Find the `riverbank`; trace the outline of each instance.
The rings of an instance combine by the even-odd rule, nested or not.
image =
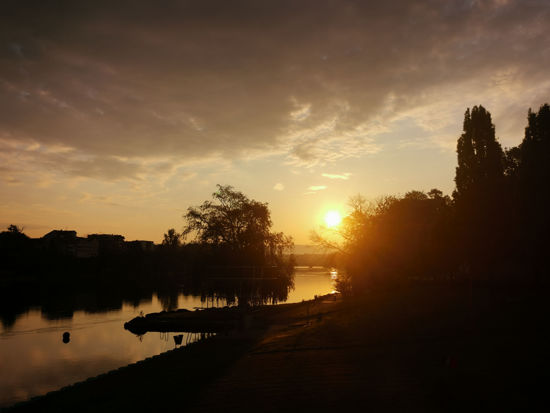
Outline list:
[[[547,322],[549,303],[546,292],[532,291],[475,289],[472,295],[467,289],[445,286],[423,286],[399,290],[373,293],[363,299],[346,302],[326,297],[315,301],[273,307],[265,328],[245,329],[238,334],[218,337],[164,354],[16,406],[12,411],[105,411],[126,410],[141,411],[168,408],[189,411],[277,411],[288,410],[323,411],[352,406],[353,410],[398,411],[486,411],[501,410],[546,411],[548,407],[544,397],[549,364],[546,352],[550,343]]]
[[[262,314],[249,326],[244,325],[229,334],[223,334],[176,349],[66,387],[15,405],[4,410],[17,412],[32,411],[98,411],[132,410],[137,411],[156,410],[160,407],[189,406],[198,402],[198,394],[214,380],[222,376],[229,366],[257,345],[260,338],[267,332],[267,327],[280,322],[302,323],[305,318],[309,320],[322,309],[320,300],[264,307],[258,311]],[[338,302],[331,299],[331,303]]]

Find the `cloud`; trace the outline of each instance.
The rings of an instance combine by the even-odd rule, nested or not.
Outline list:
[[[307,188],[311,191],[318,191],[323,190],[327,188],[327,186],[322,185],[319,185],[315,186],[311,186]]]
[[[333,174],[323,173],[322,176],[331,179],[335,179],[348,180],[352,174],[350,173],[337,174]]]
[[[350,109],[348,102],[334,101],[326,118],[320,120],[316,124],[314,119],[309,125],[291,126],[287,132],[278,139],[282,142],[286,142],[288,149],[287,160],[289,164],[305,167],[312,167],[318,165],[323,165],[343,159],[358,157],[379,152],[383,146],[375,142],[375,138],[380,132],[379,128],[373,130],[364,123],[350,126],[348,118]]]
[[[109,206],[114,206],[116,207],[123,206],[117,202],[114,201],[112,196],[99,195],[95,195],[85,192],[83,194],[82,192],[80,199],[78,199],[78,202],[82,203],[86,203],[88,202],[96,204],[105,204]]]
[[[290,112],[290,118],[294,121],[302,121],[306,119],[310,116],[311,112],[311,104],[308,103],[299,105],[295,100],[293,100],[294,106],[295,104],[296,109]]]
[[[276,183],[273,188],[275,190],[279,191],[283,191],[285,187],[282,183]]]
[[[550,83],[547,79],[550,53],[541,46],[550,43],[547,21],[550,17],[550,3],[541,1],[491,1],[360,2],[345,0],[336,4],[330,0],[260,2],[247,1],[163,2],[163,7],[140,1],[121,8],[117,3],[98,0],[84,8],[74,7],[71,1],[61,1],[52,6],[39,1],[27,8],[14,1],[3,7],[0,33],[7,46],[0,50],[0,126],[0,136],[13,136],[21,145],[12,150],[44,168],[54,164],[63,173],[104,179],[138,179],[155,171],[146,164],[154,159],[179,159],[175,164],[279,154],[296,167],[311,167],[378,153],[388,144],[384,134],[404,118],[411,118],[425,133],[426,141],[448,149],[452,130],[456,141],[465,107],[483,103],[492,113],[500,135],[506,143],[521,138],[527,107],[537,108],[550,95]],[[22,147],[33,142],[43,147],[71,148],[72,153],[27,152]]]
[[[5,183],[9,185],[19,185],[23,183],[23,181],[19,179],[12,176],[6,176],[2,178]]]
[[[172,157],[149,158],[144,157],[92,156],[76,149],[59,146],[48,146],[34,142],[30,143],[21,141],[0,138],[0,163],[4,165],[0,170],[0,179],[7,183],[33,183],[40,187],[49,187],[56,183],[60,184],[61,180],[68,177],[69,181],[63,181],[63,185],[69,185],[71,180],[90,179],[110,182],[123,181],[130,181],[136,184],[140,182],[146,186],[150,186],[147,180],[153,179],[157,188],[163,187],[170,178],[177,178],[180,183],[194,179],[198,174],[194,169],[199,167],[197,162],[182,163],[179,159]]]

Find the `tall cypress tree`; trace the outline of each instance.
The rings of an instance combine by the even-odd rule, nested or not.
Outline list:
[[[528,115],[528,125],[525,130],[525,137],[520,146],[521,156],[521,160],[519,168],[520,183],[526,196],[539,196],[541,201],[546,200],[549,192],[548,180],[550,179],[550,107],[547,103],[540,107],[538,114],[529,109]]]
[[[477,163],[475,155],[472,136],[471,119],[470,109],[468,108],[465,113],[463,125],[463,133],[458,140],[457,146],[458,164],[455,177],[456,189],[452,196],[456,199],[464,197],[473,186],[475,172]]]
[[[543,104],[537,113],[529,109],[528,116],[528,125],[525,130],[525,136],[520,146],[520,160],[518,168],[519,188],[519,201],[521,212],[521,230],[523,234],[523,244],[526,249],[524,258],[529,268],[539,277],[550,270],[547,255],[550,245],[548,237],[550,230],[550,216],[548,212],[550,208],[550,108],[549,104]]]
[[[492,122],[490,113],[481,105],[472,107],[471,113],[468,108],[465,114],[462,134],[458,141],[457,147],[458,163],[455,180],[456,189],[453,195],[456,199],[473,195],[481,195],[480,192],[492,192],[502,185],[503,175],[503,152],[500,144],[495,137],[495,128]]]
[[[498,261],[498,242],[501,234],[501,222],[503,210],[502,199],[504,178],[503,165],[504,155],[500,144],[495,138],[495,128],[492,122],[490,113],[481,105],[466,111],[463,126],[463,132],[458,140],[457,147],[458,164],[455,178],[456,188],[453,194],[456,210],[457,233],[461,239],[462,251],[464,263],[469,265],[470,271],[478,274],[484,272],[488,275],[496,270],[496,261]]]

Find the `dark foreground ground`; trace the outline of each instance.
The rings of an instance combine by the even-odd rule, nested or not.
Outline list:
[[[263,412],[298,411],[449,411],[453,412],[500,411],[550,411],[550,364],[548,354],[550,350],[549,291],[514,289],[473,289],[444,286],[416,286],[392,291],[372,293],[360,299],[345,301],[324,298],[311,302],[276,307],[268,317],[268,324],[232,335],[219,337],[176,350],[16,406],[13,411],[177,411],[207,412],[212,411]]]

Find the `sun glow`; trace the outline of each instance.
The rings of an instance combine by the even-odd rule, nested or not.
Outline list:
[[[337,211],[331,210],[326,213],[324,218],[326,226],[329,228],[332,228],[337,226],[341,223],[342,219],[341,214]]]

